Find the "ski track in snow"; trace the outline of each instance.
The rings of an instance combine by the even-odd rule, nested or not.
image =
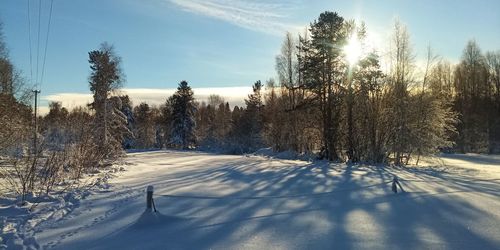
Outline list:
[[[154,151],[150,152],[129,153],[123,171],[109,181],[109,187],[93,191],[58,218],[48,218],[34,227],[33,231],[25,232],[28,244],[46,249],[339,249],[500,249],[500,156],[444,155],[441,160],[426,163],[439,166],[398,168],[330,163],[322,161],[314,162],[275,159],[261,156],[237,156],[177,151]],[[145,211],[145,189],[146,185],[154,185],[157,213]],[[394,174],[398,176],[406,192],[395,194],[391,192],[390,183]]]

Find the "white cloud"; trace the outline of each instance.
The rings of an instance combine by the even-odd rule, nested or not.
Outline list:
[[[244,106],[244,100],[252,91],[252,87],[217,87],[215,88],[193,88],[194,96],[197,101],[203,101],[207,100],[209,95],[216,94],[221,96],[232,106]],[[173,88],[169,89],[130,88],[121,89],[118,94],[122,95],[125,94],[129,95],[134,105],[138,105],[142,102],[146,102],[150,105],[160,105],[165,103],[166,99],[177,90]],[[84,106],[91,102],[92,102],[92,94],[76,93],[60,93],[46,96],[42,96],[41,100],[61,102],[62,106],[71,110],[72,109],[79,106]],[[40,106],[39,111],[42,114],[46,114],[49,110],[47,106]]]
[[[41,97],[42,100],[50,101],[59,102],[65,107],[71,109],[79,106],[83,106],[91,102],[92,100],[92,94],[72,93],[58,93],[60,94],[55,94]],[[43,106],[41,106],[41,111],[45,110]],[[47,108],[46,110],[48,111],[48,107],[44,107]]]
[[[168,0],[172,3],[186,11],[222,20],[244,28],[282,36],[284,32],[290,30],[295,30],[295,26],[284,21],[287,16],[285,13],[293,8],[293,4],[289,3],[278,3],[275,1],[265,1],[261,0],[255,1],[231,0]]]

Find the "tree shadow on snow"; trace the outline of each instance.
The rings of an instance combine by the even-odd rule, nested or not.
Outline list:
[[[227,160],[225,164],[210,167],[210,162],[195,157],[189,160],[194,164],[201,160],[207,166],[174,173],[152,183],[157,189],[169,191],[155,194],[155,202],[162,213],[143,213],[130,225],[122,230],[102,239],[96,248],[107,249],[123,246],[133,249],[191,249],[230,248],[236,246],[244,248],[329,249],[346,249],[369,248],[381,249],[396,248],[498,249],[500,242],[487,235],[488,228],[480,228],[479,224],[490,219],[497,220],[497,216],[458,195],[480,196],[498,200],[499,183],[475,182],[429,170],[421,171],[413,169],[331,163],[327,162],[301,163],[283,160],[276,168],[272,160],[258,157]],[[395,174],[400,178],[406,193],[392,194],[390,182]],[[203,187],[211,184],[210,191],[195,187]]]
[[[184,185],[192,185],[198,182],[217,181],[226,185],[247,187],[222,197],[183,192],[177,195],[167,195],[158,198],[158,204],[166,204],[168,214],[178,214],[194,218],[191,224],[181,230],[169,233],[168,237],[174,242],[182,242],[188,245],[177,245],[181,247],[205,248],[231,246],[232,243],[241,244],[255,237],[261,237],[263,244],[273,247],[320,249],[387,248],[436,248],[468,249],[472,248],[491,249],[497,248],[499,243],[481,234],[481,230],[471,230],[467,222],[489,215],[479,208],[461,199],[451,200],[449,196],[457,193],[478,192],[493,195],[498,185],[490,186],[469,182],[465,180],[449,180],[436,173],[418,173],[412,170],[400,169],[396,171],[382,167],[371,168],[361,165],[332,164],[325,162],[295,166],[272,168],[259,167],[266,162],[257,162],[253,164],[229,165],[223,168],[201,171],[187,182],[179,181]],[[454,190],[443,189],[435,191],[420,190],[415,183],[402,181],[408,192],[393,194],[390,188],[390,182],[394,174],[406,176],[417,181],[432,177],[434,181],[446,181],[446,185],[451,186]]]
[[[91,249],[156,249],[159,247],[162,249],[172,247],[167,243],[169,242],[161,240],[162,234],[166,234],[183,227],[189,223],[189,219],[181,217],[165,215],[158,211],[154,212],[146,209],[137,219],[123,229],[103,237],[92,245]]]

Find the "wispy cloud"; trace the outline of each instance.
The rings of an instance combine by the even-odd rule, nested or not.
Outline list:
[[[197,101],[206,101],[211,94],[216,94],[221,96],[232,106],[244,106],[244,100],[252,91],[252,87],[217,87],[215,88],[193,88],[194,96]],[[119,94],[128,94],[135,106],[142,102],[146,102],[150,105],[160,105],[165,103],[166,99],[174,93],[177,89],[149,89],[143,88],[139,89],[131,88],[126,88],[121,90]],[[91,102],[92,102],[92,94],[76,93],[60,93],[52,95],[44,96],[41,99],[50,102],[52,101],[61,102],[62,106],[71,109],[80,106],[84,106]],[[41,114],[47,114],[49,109],[45,106],[41,106],[39,110]]]
[[[260,0],[256,1],[230,0],[167,0],[186,11],[222,20],[247,29],[278,35],[282,36],[284,32],[294,30],[296,26],[286,22],[287,12],[294,8],[293,0],[283,3],[279,3],[273,0],[267,1]]]

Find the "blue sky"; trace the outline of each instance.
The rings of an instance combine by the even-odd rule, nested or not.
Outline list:
[[[87,52],[97,48],[104,41],[114,44],[117,53],[122,57],[127,89],[174,89],[180,80],[188,80],[194,88],[205,88],[239,86],[249,86],[256,80],[264,80],[275,76],[274,63],[286,30],[295,31],[299,30],[315,19],[321,12],[327,10],[336,11],[345,18],[365,21],[370,32],[377,37],[378,46],[382,47],[393,22],[396,17],[407,25],[411,35],[411,39],[418,57],[423,57],[426,46],[430,44],[440,56],[457,62],[468,39],[475,39],[484,51],[500,49],[500,0],[467,1],[435,0],[344,1],[300,0],[283,1],[177,0],[74,0],[70,1],[54,0],[53,11],[44,76],[42,83],[42,106],[50,98],[54,99],[62,93],[89,94],[87,79],[89,72]],[[1,0],[0,5],[0,19],[4,24],[4,33],[13,63],[30,79],[30,71],[36,72],[36,57],[38,22],[38,1],[31,0],[31,29],[33,66],[30,67],[28,20],[28,0]],[[41,31],[39,71],[42,63],[50,0],[42,0]],[[245,96],[248,89],[241,89],[241,96]],[[232,95],[237,90],[231,88]]]

